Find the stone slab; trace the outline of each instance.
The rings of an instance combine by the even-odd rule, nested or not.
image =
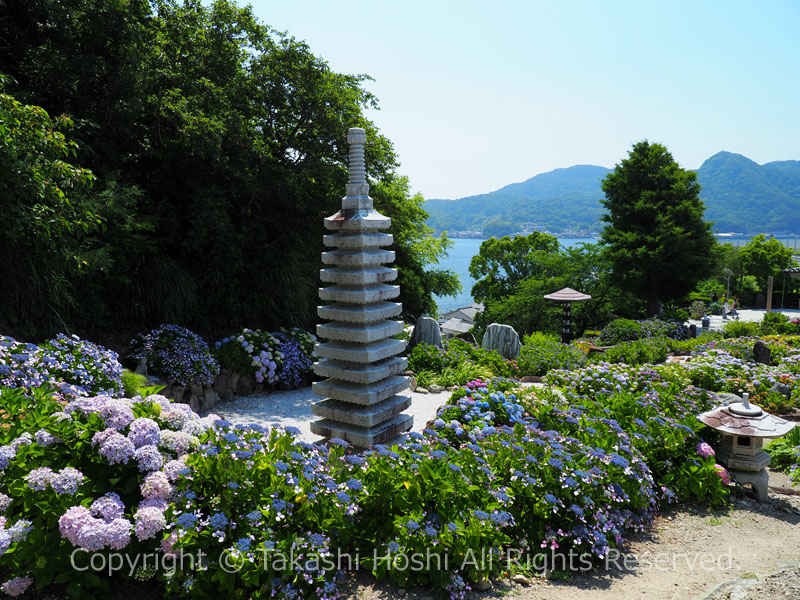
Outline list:
[[[319,298],[324,301],[330,301],[357,304],[365,304],[388,300],[396,298],[400,295],[400,286],[377,283],[378,284],[361,285],[357,286],[351,285],[336,285],[319,289]]]
[[[331,438],[341,438],[358,447],[366,448],[389,441],[412,428],[413,424],[413,416],[400,413],[388,421],[371,428],[364,428],[353,425],[341,423],[328,419],[312,422],[310,427],[313,434]]]
[[[381,214],[374,210],[366,209],[343,209],[330,217],[324,218],[324,225],[326,229],[331,230],[355,231],[388,229],[391,225],[391,219]]]
[[[369,384],[364,384],[332,379],[312,383],[313,392],[317,395],[325,398],[329,398],[366,406],[374,405],[409,388],[410,378],[405,376],[391,376],[385,379]]]
[[[395,252],[390,250],[369,249],[357,250],[346,250],[335,250],[322,253],[322,262],[325,264],[331,264],[339,266],[351,266],[374,265],[393,263],[395,259]]]
[[[388,246],[393,243],[393,235],[389,234],[376,232],[354,233],[346,232],[348,233],[336,233],[323,236],[323,242],[325,246],[341,248],[362,248]]]
[[[357,405],[333,399],[328,399],[312,404],[312,413],[316,416],[331,419],[338,422],[368,428],[374,427],[389,420],[394,416],[400,413],[411,405],[411,396],[394,395],[379,403],[368,406]]]
[[[404,357],[395,357],[373,364],[359,364],[327,359],[319,360],[313,367],[314,373],[321,377],[366,384],[373,383],[394,375],[398,375],[407,368],[408,360]]]
[[[316,332],[318,337],[330,340],[336,340],[366,343],[394,336],[402,332],[404,325],[402,321],[395,321],[386,320],[368,324],[352,323],[332,322],[316,325]]]
[[[389,338],[367,343],[357,343],[338,341],[333,341],[315,344],[317,357],[344,361],[354,363],[373,363],[390,357],[400,353],[405,349],[406,343],[402,340]]]
[[[402,311],[402,304],[382,301],[373,304],[357,305],[342,303],[336,303],[324,306],[318,306],[318,315],[321,319],[335,321],[355,323],[370,323],[384,320],[399,316]]]
[[[374,267],[356,268],[358,267],[346,268],[337,267],[322,269],[320,272],[320,281],[327,283],[331,283],[355,285],[361,285],[377,283],[382,283],[395,280],[398,274],[398,269],[381,266]]]

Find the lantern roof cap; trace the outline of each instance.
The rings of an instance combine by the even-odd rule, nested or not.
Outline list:
[[[584,294],[573,289],[567,287],[551,294],[545,295],[544,299],[560,302],[578,302],[592,299],[590,295]]]
[[[735,402],[730,404],[724,404],[697,416],[698,420],[722,433],[751,437],[774,438],[781,437],[790,431],[796,424],[768,413],[756,405],[742,402]],[[724,394],[729,398],[740,399],[731,394]]]

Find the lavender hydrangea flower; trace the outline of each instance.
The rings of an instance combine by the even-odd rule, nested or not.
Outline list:
[[[174,482],[178,480],[181,475],[187,474],[189,470],[186,464],[182,458],[170,461],[164,466],[163,470],[170,482]]]
[[[120,399],[113,399],[105,397],[102,402],[98,413],[104,420],[107,426],[116,429],[122,429],[128,426],[134,419],[134,415],[131,406],[130,400]]]
[[[91,506],[91,513],[95,516],[102,518],[105,522],[110,522],[115,519],[123,517],[125,508],[124,504],[118,494],[110,492],[94,501]]]
[[[102,444],[99,451],[102,456],[107,459],[110,464],[116,464],[120,463],[127,464],[129,460],[134,456],[135,449],[132,443],[124,436],[118,433],[111,434]]]
[[[0,590],[12,597],[20,596],[30,587],[33,582],[32,578],[28,576],[24,577],[15,577],[6,581],[0,586]]]
[[[157,446],[153,445],[147,445],[139,447],[135,452],[134,457],[138,463],[139,472],[150,472],[159,470],[163,465],[163,458]]]
[[[12,501],[11,497],[3,493],[0,493],[0,512],[5,512],[8,508]]]
[[[173,489],[165,474],[160,471],[156,471],[149,474],[141,485],[140,489],[143,497],[149,499],[168,499],[172,493]]]
[[[4,470],[8,465],[12,459],[16,458],[16,450],[14,447],[7,445],[3,446],[0,446],[0,471]]]
[[[153,538],[166,527],[166,520],[163,511],[155,507],[148,506],[148,507],[139,508],[134,516],[135,520],[135,535],[141,541]]]
[[[197,438],[181,431],[163,430],[160,433],[160,446],[166,449],[174,452],[179,455],[184,454],[193,447],[198,444]]]
[[[57,437],[51,434],[44,429],[40,429],[35,433],[34,438],[37,444],[41,446],[47,446],[55,444],[60,442],[61,440]]]
[[[53,480],[54,474],[52,470],[48,467],[40,467],[33,470],[25,476],[25,481],[30,488],[36,491],[42,491],[48,488]]]
[[[25,541],[28,535],[33,529],[33,525],[31,521],[25,519],[21,519],[7,530],[10,540],[17,543]]]
[[[150,445],[157,445],[159,442],[160,429],[157,422],[148,418],[137,418],[130,425],[127,437],[137,449],[143,446]]]
[[[57,495],[67,494],[72,495],[76,492],[86,479],[85,475],[78,470],[72,467],[67,467],[55,474],[51,482],[51,486]]]
[[[82,528],[94,519],[89,509],[83,506],[73,506],[66,511],[66,513],[59,518],[59,530],[62,536],[74,545],[78,546],[78,535]]]
[[[105,543],[111,550],[119,550],[123,549],[130,543],[132,524],[127,519],[121,518],[117,518],[109,523],[104,523],[105,537]]]

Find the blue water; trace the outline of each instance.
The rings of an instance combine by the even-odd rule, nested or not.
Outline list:
[[[469,273],[469,265],[472,257],[478,253],[481,244],[484,239],[454,239],[454,247],[450,249],[448,256],[439,263],[438,268],[454,270],[459,275],[463,288],[461,293],[455,297],[449,296],[435,296],[440,314],[470,305],[473,301],[471,290],[475,282]],[[597,239],[585,238],[563,238],[558,241],[565,247],[570,247],[582,243],[596,243]]]

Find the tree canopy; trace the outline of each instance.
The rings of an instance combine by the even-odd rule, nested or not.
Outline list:
[[[337,74],[303,42],[269,28],[231,0],[216,0],[208,5],[196,0],[134,0],[110,3],[99,0],[0,0],[0,71],[11,77],[7,91],[26,105],[42,106],[49,114],[71,115],[72,164],[90,169],[96,179],[86,201],[103,225],[80,243],[93,252],[97,268],[80,280],[80,293],[27,323],[38,333],[49,333],[51,315],[57,311],[62,322],[76,329],[140,328],[163,321],[177,321],[202,330],[295,325],[310,326],[315,320],[323,217],[337,211],[347,178],[347,128],[356,126],[366,128],[368,176],[378,205],[392,218],[407,317],[432,311],[431,293],[454,293],[457,283],[452,274],[427,268],[446,252],[447,239],[433,239],[425,225],[421,197],[410,197],[407,182],[397,174],[397,159],[391,144],[364,115],[365,109],[377,107],[377,99],[362,86],[368,76]]]
[[[607,212],[602,219],[607,222],[600,239],[607,247],[615,281],[623,288],[646,300],[649,315],[658,313],[661,302],[680,300],[712,269],[712,249],[715,243],[709,224],[703,220],[704,210],[695,173],[682,169],[665,147],[645,140],[635,144],[627,157],[603,181],[602,187],[606,197],[602,202]]]
[[[588,327],[605,324],[613,310],[627,314],[636,313],[635,303],[612,284],[609,265],[600,246],[596,244],[585,244],[566,249],[560,246],[557,237],[535,231],[531,235],[488,239],[482,243],[478,254],[473,257],[470,266],[470,274],[477,280],[471,292],[475,299],[485,304],[485,311],[478,316],[477,328],[479,334],[492,322],[510,324],[521,334],[537,331],[559,332],[561,323],[561,305],[544,299],[544,295],[569,287],[591,295],[593,300],[576,304],[573,311],[574,330],[580,334]]]
[[[739,254],[742,266],[746,274],[754,276],[758,284],[762,289],[766,289],[768,277],[772,276],[777,278],[781,271],[795,265],[793,258],[793,251],[778,240],[774,238],[767,239],[764,234],[759,234],[751,239],[747,244],[739,250]]]

